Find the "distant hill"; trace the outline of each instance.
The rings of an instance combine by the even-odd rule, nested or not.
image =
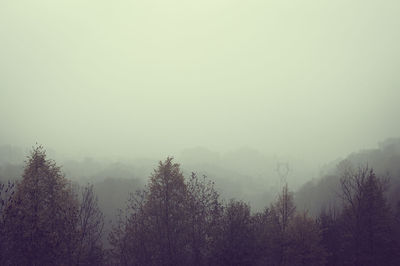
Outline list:
[[[350,154],[345,160],[351,162],[355,167],[368,165],[374,169],[375,173],[379,176],[388,177],[390,182],[387,194],[390,204],[395,205],[400,199],[400,138],[392,138],[379,143],[378,148],[374,149],[364,150]],[[324,170],[325,173],[319,178],[308,182],[301,187],[295,194],[295,200],[298,208],[307,210],[312,214],[316,215],[320,212],[322,208],[329,208],[339,204],[337,195],[340,191],[339,180],[341,180],[336,167],[340,162],[339,160],[327,165]]]

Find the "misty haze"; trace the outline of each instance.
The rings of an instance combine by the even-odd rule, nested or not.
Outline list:
[[[59,0],[15,1],[3,0],[0,7],[0,265],[264,265],[281,266],[314,265],[400,265],[400,1],[381,1],[255,0],[147,1]]]

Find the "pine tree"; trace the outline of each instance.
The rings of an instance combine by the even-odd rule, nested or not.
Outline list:
[[[156,252],[157,259],[157,264],[162,265],[182,265],[186,264],[187,256],[186,248],[187,242],[187,225],[186,221],[187,215],[186,211],[187,189],[183,175],[178,164],[172,162],[173,158],[168,158],[163,162],[159,162],[159,167],[154,172],[150,178],[148,200],[145,207],[148,214],[152,221],[151,225],[152,229],[155,233],[153,238],[155,241],[154,251]]]
[[[126,215],[121,214],[121,218],[110,236],[111,243],[113,247],[113,255],[117,263],[124,265],[187,265],[190,260],[188,210],[187,206],[188,202],[188,190],[178,164],[172,162],[172,158],[167,158],[164,162],[160,162],[158,167],[150,177],[149,183],[147,189],[131,196]]]
[[[9,241],[9,245],[6,255],[7,259],[6,264],[19,265],[68,265],[72,263],[77,234],[76,225],[78,214],[78,202],[73,192],[69,183],[61,172],[59,167],[52,161],[47,159],[45,151],[41,146],[34,148],[29,158],[23,174],[22,181],[17,184],[16,190],[12,204],[7,210],[5,221],[7,230],[6,234]]]

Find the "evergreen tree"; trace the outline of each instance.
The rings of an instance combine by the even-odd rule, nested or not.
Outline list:
[[[78,202],[73,192],[69,183],[61,172],[59,167],[53,161],[46,159],[46,154],[42,146],[34,148],[29,158],[23,174],[22,181],[17,184],[14,199],[11,206],[7,210],[5,221],[5,225],[7,229],[8,248],[6,254],[7,259],[5,264],[20,265],[67,265],[72,264],[73,257],[77,236],[76,224],[78,217]]]
[[[188,211],[188,190],[178,164],[172,162],[172,158],[167,158],[164,162],[160,162],[158,167],[150,177],[147,190],[137,193],[131,197],[126,216],[121,218],[117,226],[109,237],[113,246],[113,253],[118,263],[125,265],[187,265],[190,258]]]
[[[156,169],[150,178],[148,200],[145,207],[148,214],[151,220],[151,229],[154,234],[153,237],[154,243],[153,250],[155,253],[155,262],[159,265],[182,265],[187,264],[187,224],[186,220],[187,216],[186,210],[187,196],[187,188],[184,181],[184,177],[179,168],[179,164],[172,163],[172,158],[167,158],[164,162],[160,162],[158,169]]]

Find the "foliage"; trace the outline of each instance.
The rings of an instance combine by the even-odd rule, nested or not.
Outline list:
[[[193,173],[186,180],[179,165],[169,158],[159,164],[150,177],[145,189],[132,193],[125,210],[120,212],[118,220],[109,236],[110,250],[105,250],[103,240],[104,216],[98,205],[98,199],[92,185],[77,189],[78,195],[54,161],[47,159],[45,150],[41,146],[34,148],[27,160],[21,182],[0,184],[0,265],[221,265],[266,265],[281,266],[314,265],[399,265],[400,202],[394,214],[386,198],[387,180],[376,175],[372,168],[367,166],[354,169],[351,164],[341,163],[340,194],[343,204],[338,208],[324,209],[316,220],[306,212],[298,212],[294,202],[294,197],[287,184],[284,185],[275,202],[262,212],[252,213],[250,205],[242,201],[233,199],[226,203],[222,201],[211,180]]]

